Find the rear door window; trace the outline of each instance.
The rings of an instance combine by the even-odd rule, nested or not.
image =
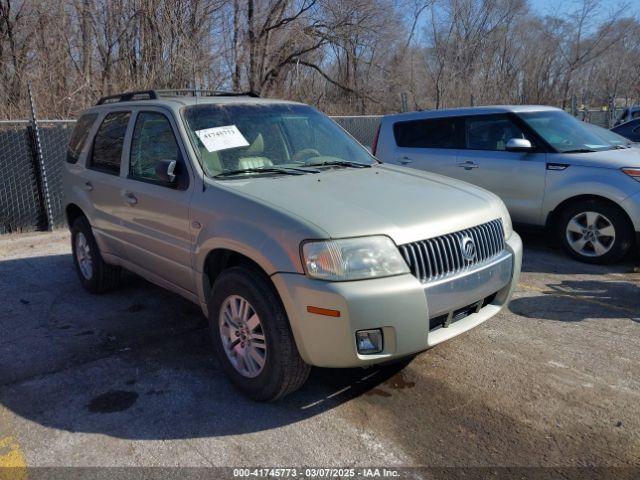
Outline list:
[[[90,168],[115,175],[119,174],[124,140],[131,113],[129,112],[113,112],[106,115],[97,132],[94,141],[90,164]]]
[[[405,121],[395,123],[393,129],[396,143],[399,147],[412,148],[435,148],[448,149],[463,148],[464,130],[464,124],[462,119],[455,117],[448,117],[450,118],[428,119]]]
[[[78,163],[77,162],[88,137],[90,130],[94,123],[98,115],[97,113],[83,115],[79,118],[74,129],[69,142],[66,161],[72,164]]]
[[[476,150],[505,151],[507,142],[512,138],[525,139],[526,137],[522,129],[512,122],[507,115],[489,115],[485,116],[475,116],[466,118],[466,145],[467,149]]]

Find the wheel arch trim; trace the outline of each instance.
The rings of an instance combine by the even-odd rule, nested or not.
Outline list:
[[[634,224],[630,214],[621,204],[621,202],[599,194],[581,194],[566,198],[563,200],[557,203],[555,207],[548,212],[546,220],[546,225],[548,228],[552,228],[556,227],[562,210],[572,204],[592,200],[604,202],[620,210],[624,215],[627,221],[632,228]]]

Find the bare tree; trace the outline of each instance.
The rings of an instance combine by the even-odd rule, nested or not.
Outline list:
[[[624,37],[625,32],[615,28],[617,18],[621,17],[628,6],[621,4],[616,11],[611,13],[603,20],[599,0],[582,0],[578,7],[568,18],[561,30],[562,37],[566,39],[561,50],[563,58],[566,64],[562,89],[562,106],[566,108],[573,78],[577,70],[601,57]],[[589,33],[595,28],[595,33]]]
[[[412,108],[437,108],[478,103],[542,103],[566,106],[574,94],[584,103],[600,105],[638,101],[640,94],[640,22],[625,15],[624,5],[606,13],[598,0],[580,0],[571,15],[538,17],[525,0],[63,0],[0,0],[0,118],[27,118],[26,82],[33,86],[41,115],[53,117],[73,116],[103,94],[142,88],[224,88],[304,101],[331,113],[387,113],[401,109],[400,94],[406,92]]]

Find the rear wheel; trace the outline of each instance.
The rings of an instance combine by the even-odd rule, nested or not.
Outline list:
[[[215,352],[220,364],[235,386],[251,398],[261,401],[274,401],[300,388],[309,376],[310,368],[299,355],[284,308],[272,286],[262,273],[245,267],[233,267],[221,273],[215,282],[209,304],[209,323]]]
[[[121,275],[121,268],[104,263],[90,225],[85,217],[81,216],[74,221],[71,230],[71,235],[72,249],[74,262],[78,276],[83,286],[92,293],[102,293],[117,287],[120,281]]]
[[[583,262],[598,264],[609,264],[618,261],[624,257],[629,250],[633,242],[633,231],[625,215],[618,207],[599,200],[588,200],[570,205],[562,211],[560,219],[560,236],[564,248],[572,257]]]

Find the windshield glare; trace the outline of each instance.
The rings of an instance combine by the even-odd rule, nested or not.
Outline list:
[[[519,115],[535,132],[560,153],[576,151],[598,151],[607,150],[612,148],[612,144],[595,133],[582,122],[564,111],[550,111],[519,113]]]
[[[206,174],[212,177],[221,173],[250,169],[255,174],[255,170],[286,167],[299,168],[307,165],[338,162],[351,162],[370,165],[378,162],[366,150],[326,116],[308,106],[281,104],[276,105],[246,104],[222,105],[205,104],[184,108],[183,115],[188,133]]]
[[[632,142],[628,139],[612,131],[607,129],[590,123],[586,123],[585,126],[594,133],[609,143],[614,146],[630,146]]]

